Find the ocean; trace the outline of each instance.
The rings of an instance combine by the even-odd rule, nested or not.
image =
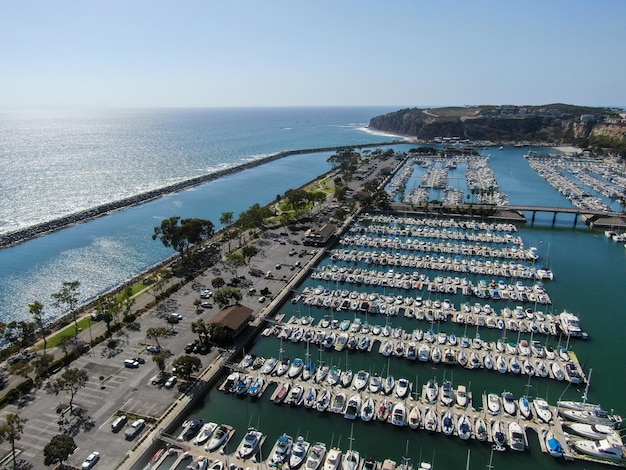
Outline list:
[[[0,115],[0,183],[4,197],[0,203],[0,232],[4,233],[90,207],[285,150],[378,142],[386,138],[363,130],[370,117],[394,109],[388,108],[272,108],[248,110],[184,110],[16,113]],[[267,203],[288,189],[297,187],[330,168],[326,160],[332,152],[291,156],[47,235],[0,251],[0,321],[28,319],[28,304],[39,299],[48,315],[55,316],[50,295],[60,289],[62,281],[80,279],[82,298],[87,299],[145,270],[173,253],[150,237],[161,219],[175,215],[207,218],[217,224],[223,211],[233,211],[236,215],[256,203]],[[589,400],[625,413],[622,397],[626,384],[622,363],[625,295],[622,284],[626,276],[626,249],[580,222],[573,228],[573,216],[561,215],[552,227],[552,215],[545,214],[518,230],[527,246],[537,246],[541,264],[546,262],[555,274],[555,280],[545,283],[556,313],[566,309],[578,315],[591,340],[572,344],[586,372],[594,368]],[[265,453],[280,433],[302,434],[309,438],[348,447],[350,428],[346,420],[334,416],[318,417],[302,409],[275,406],[265,397],[254,404],[246,400],[233,407],[232,398],[212,390],[195,414],[211,420],[226,422],[242,430],[252,422],[268,435]],[[468,447],[472,454],[472,468],[485,468],[490,450],[487,445],[415,431],[410,433],[372,423],[356,423],[354,446],[363,453],[399,459],[408,449],[414,459],[433,460],[437,469],[464,468]],[[530,168],[523,155],[528,149],[507,147],[501,151],[489,149],[491,167],[511,204],[538,204],[569,207],[569,203]],[[393,364],[394,373],[422,383],[429,377],[453,376],[454,383],[465,383],[476,393],[508,389],[520,396],[528,385],[523,377],[503,377],[486,372],[470,372],[419,364],[408,366],[400,361]],[[529,451],[513,457],[510,452],[494,456],[494,468],[556,468],[563,465],[540,452],[535,441]],[[541,395],[554,404],[559,397],[580,398],[582,389],[538,379],[532,382],[531,395]],[[339,355],[334,361],[349,360],[352,368],[365,367],[381,370],[385,365],[376,358],[370,363],[364,355],[353,354],[348,360]],[[276,355],[279,345],[270,338],[257,341],[255,352]],[[577,463],[570,468],[597,468],[601,466]],[[290,356],[306,354],[303,347],[289,352]],[[407,150],[415,145],[395,145],[396,150]]]

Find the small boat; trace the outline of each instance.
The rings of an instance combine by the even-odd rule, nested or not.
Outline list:
[[[374,417],[376,408],[376,404],[374,400],[369,396],[364,402],[360,412],[360,416],[361,420],[366,421],[364,422],[371,421]]]
[[[459,407],[464,408],[469,405],[469,397],[465,386],[460,384],[457,388],[456,395],[456,402]]]
[[[253,457],[258,452],[263,436],[261,432],[251,427],[247,431],[239,445],[236,451],[236,456],[244,460]]]
[[[557,401],[557,407],[562,408],[582,411],[586,410],[589,411],[600,410],[602,409],[600,405],[585,402],[571,401]]]
[[[346,394],[342,392],[340,392],[333,397],[332,403],[330,407],[330,411],[334,413],[340,413],[342,414],[345,408],[346,402]]]
[[[533,401],[533,405],[535,412],[535,414],[538,418],[546,423],[550,423],[552,419],[553,415],[548,404],[545,400],[536,397]]]
[[[224,445],[230,438],[232,434],[233,429],[231,426],[222,424],[216,430],[206,445],[204,449],[210,452],[215,451]]]
[[[314,377],[316,370],[316,364],[313,362],[308,362],[304,367],[301,377],[302,380],[306,381],[313,377]]]
[[[304,468],[307,470],[318,470],[321,466],[324,461],[326,454],[326,447],[325,443],[317,442],[311,449],[306,460]]]
[[[324,463],[323,470],[337,470],[341,465],[342,455],[342,451],[337,448],[333,448],[328,451]]]
[[[317,391],[314,387],[310,387],[306,392],[304,396],[303,403],[303,405],[307,408],[312,408],[316,402],[317,400]]]
[[[396,393],[397,397],[402,399],[406,397],[410,392],[410,382],[405,378],[400,378],[397,382],[396,389]]]
[[[519,411],[523,418],[528,420],[532,418],[532,413],[529,401],[528,401],[527,397],[522,396],[518,401],[519,409]]]
[[[350,449],[343,455],[342,459],[341,470],[357,470],[359,467],[361,461],[359,452],[355,450]]]
[[[493,415],[497,415],[500,414],[501,410],[501,403],[500,398],[497,394],[493,393],[489,393],[487,396],[487,406],[489,413]]]
[[[390,376],[386,377],[386,378],[383,384],[383,390],[386,395],[387,395],[391,394],[395,386],[395,381],[394,377],[390,375]]]
[[[575,423],[564,423],[563,427],[566,431],[586,438],[592,440],[598,440],[605,439],[607,436],[615,433],[615,429],[613,427],[604,425],[597,424]]]
[[[382,464],[381,470],[396,470],[397,466],[397,463],[394,461],[390,459],[385,459]]]
[[[349,399],[343,416],[347,419],[355,420],[360,413],[361,409],[361,398],[359,394],[354,394]]]
[[[352,382],[353,378],[353,373],[351,369],[343,371],[340,375],[340,379],[339,382],[341,386],[345,388],[349,387]]]
[[[418,406],[413,406],[410,411],[408,415],[408,424],[411,429],[417,429],[419,426],[421,421],[421,417],[420,410]]]
[[[441,362],[442,358],[442,354],[441,349],[437,346],[432,347],[431,356],[432,361],[436,364]]]
[[[327,375],[326,379],[326,383],[330,386],[334,386],[339,383],[341,376],[341,372],[336,366],[332,366],[334,367],[331,367]]]
[[[563,457],[564,453],[563,448],[560,442],[556,438],[552,429],[549,429],[545,435],[545,440],[546,448],[549,454],[554,457],[557,458]]]
[[[499,451],[504,451],[506,448],[506,437],[504,423],[498,420],[492,423],[492,439],[495,445],[495,449]]]
[[[427,403],[432,404],[437,403],[438,393],[438,383],[432,379],[427,382],[425,386],[423,394],[425,398]]]
[[[380,405],[377,412],[377,419],[382,422],[386,422],[391,411],[392,407],[391,403],[387,400],[383,400]]]
[[[441,426],[442,428],[442,432],[446,435],[451,435],[454,431],[455,425],[454,418],[453,414],[449,411],[447,411],[443,414],[442,418],[442,422]]]
[[[472,435],[472,429],[471,422],[469,418],[466,414],[462,414],[459,418],[457,422],[457,433],[460,439],[465,440],[469,440]]]
[[[316,410],[319,412],[323,412],[327,410],[330,405],[331,399],[331,392],[328,390],[322,390],[320,393],[318,398],[315,404]]]
[[[424,429],[430,432],[437,432],[438,420],[437,414],[434,408],[427,408],[424,417]]]
[[[382,379],[376,374],[375,374],[370,377],[368,388],[369,392],[374,394],[379,393],[382,389]]]
[[[517,416],[517,403],[512,393],[507,391],[502,393],[502,400],[503,408],[506,413],[511,416]]]
[[[272,374],[279,377],[285,374],[286,374],[290,367],[290,362],[291,362],[289,358],[285,358],[280,361],[280,362],[276,367],[273,373]]]
[[[526,438],[525,433],[522,427],[517,423],[517,422],[513,421],[509,423],[509,430],[508,434],[509,446],[512,450],[519,451],[524,451],[526,447]]]
[[[557,362],[552,362],[550,366],[553,375],[555,379],[559,381],[563,381],[565,378],[565,374],[563,370]]]
[[[488,432],[486,423],[483,418],[479,415],[476,419],[475,424],[475,433],[476,439],[477,439],[482,442],[486,441],[488,437]]]
[[[211,436],[217,427],[217,423],[210,422],[204,424],[196,436],[193,441],[197,445],[201,445],[205,443]]]
[[[290,388],[290,384],[288,383],[284,383],[282,384],[278,384],[276,389],[275,391],[272,395],[270,399],[275,403],[278,404],[283,402],[288,394]]]
[[[273,357],[266,360],[262,368],[261,369],[261,373],[265,375],[267,375],[271,374],[278,363],[278,360]]]
[[[270,453],[270,456],[268,460],[268,465],[275,467],[282,467],[283,463],[287,463],[288,457],[291,451],[293,445],[293,441],[292,437],[286,434],[282,434],[284,435],[279,436]]]
[[[289,469],[296,469],[300,467],[305,461],[310,447],[310,443],[304,440],[303,436],[299,436],[296,441],[293,445],[289,459]]]
[[[440,397],[440,401],[442,405],[447,406],[451,406],[455,400],[453,387],[451,381],[446,380],[442,385],[441,390]]]
[[[617,436],[611,435],[606,438],[598,441],[592,440],[574,440],[569,443],[576,451],[595,457],[623,462],[626,458],[624,452],[624,446],[622,440]]]
[[[304,367],[304,363],[302,359],[300,358],[295,358],[288,369],[287,376],[292,379],[297,377],[302,371]]]
[[[204,424],[204,419],[199,419],[197,420],[193,420],[188,423],[181,435],[183,440],[187,441],[193,439],[197,435]]]
[[[298,406],[301,404],[304,393],[304,387],[301,385],[294,385],[291,389],[286,400],[286,404],[293,406]]]
[[[318,367],[316,371],[313,379],[315,383],[319,383],[323,382],[326,378],[328,374],[329,370],[329,366],[323,365],[325,366]]]
[[[251,397],[255,397],[259,395],[263,389],[265,383],[263,378],[262,377],[258,377],[253,380],[252,384],[248,388],[247,392]]]
[[[558,414],[567,420],[572,421],[589,424],[599,424],[616,427],[623,421],[620,415],[611,415],[606,411],[601,409],[595,410],[575,410],[563,408],[559,408]]]
[[[353,389],[359,391],[363,390],[367,386],[369,378],[369,373],[364,370],[359,370],[359,371],[354,378]]]
[[[396,426],[406,426],[406,420],[407,416],[406,409],[404,402],[400,401],[395,404],[392,410],[392,414],[391,423]]]

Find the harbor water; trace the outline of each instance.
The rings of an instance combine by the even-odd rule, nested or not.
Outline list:
[[[0,320],[28,318],[28,304],[40,299],[52,315],[50,294],[58,290],[62,281],[80,278],[83,297],[89,298],[138,273],[172,253],[150,237],[161,219],[175,215],[208,218],[216,223],[223,211],[241,212],[255,203],[267,203],[288,189],[299,186],[329,168],[326,153],[293,156],[220,179],[204,185],[125,210],[0,251]],[[626,413],[622,400],[626,382],[622,364],[624,350],[622,334],[626,331],[625,296],[622,284],[626,276],[626,250],[599,231],[589,229],[580,222],[574,228],[572,215],[560,214],[552,227],[552,214],[540,214],[534,224],[518,227],[526,246],[537,246],[539,262],[554,271],[554,280],[544,283],[553,303],[541,309],[556,313],[566,310],[578,315],[590,341],[572,340],[570,345],[587,374],[594,368],[588,399],[618,413]],[[338,415],[270,403],[271,390],[255,402],[212,390],[193,414],[209,421],[231,424],[238,431],[231,442],[232,452],[248,426],[256,426],[268,436],[262,452],[266,457],[277,437],[284,432],[348,449],[351,422]],[[468,386],[476,400],[482,393],[508,390],[517,395],[541,396],[554,405],[559,398],[580,399],[584,389],[552,380],[503,375],[487,371],[474,371],[395,358],[388,361],[376,352],[323,353],[321,360],[345,368],[346,363],[353,371],[363,369],[385,375],[390,371],[396,378],[404,376],[420,388],[430,377]],[[307,110],[300,110],[286,120],[278,116],[267,131],[267,116],[256,116],[257,124],[247,123],[247,131],[229,139],[228,143],[247,142],[236,156],[217,163],[215,168],[237,163],[256,156],[294,148],[311,148],[382,140],[357,128],[377,112],[336,113],[316,114],[314,126],[306,126]],[[354,426],[353,447],[365,455],[398,460],[408,452],[414,460],[432,461],[436,468],[452,469],[465,468],[468,448],[471,452],[471,468],[485,468],[492,449],[486,444],[373,422],[355,422]],[[500,151],[492,148],[480,151],[490,154],[490,165],[510,203],[569,207],[570,203],[532,170],[522,155],[529,149],[508,147]],[[522,453],[494,453],[493,468],[525,469],[530,468],[554,469],[564,464],[540,452],[537,435],[529,434],[530,450]],[[206,172],[208,164],[199,165],[197,160],[186,166],[186,170],[157,181],[147,180],[132,189],[127,181],[118,187],[121,196]],[[250,352],[267,357],[277,356],[282,344],[274,337],[260,337]],[[266,136],[258,148],[252,143],[264,130],[274,138],[297,130],[305,138],[276,143]],[[304,358],[308,351],[301,343],[283,342],[284,356]],[[429,325],[396,316],[389,321],[410,331],[418,326],[426,331]],[[10,214],[33,223],[41,222],[40,215],[19,215],[18,209],[3,208],[2,220],[10,220]],[[285,304],[285,316],[310,314],[303,304]],[[434,327],[462,336],[464,327],[440,324]],[[494,342],[499,332],[481,329],[481,339]],[[599,465],[578,462],[566,465],[577,469],[604,468]],[[186,131],[190,141],[202,140],[202,128]],[[321,359],[319,350],[308,350],[312,360]],[[236,134],[237,120],[233,118],[229,132]],[[380,317],[366,319],[372,324],[386,321]],[[416,145],[396,145],[397,150],[408,150]],[[450,299],[458,306],[467,300],[460,297]],[[41,213],[59,214],[63,209],[55,208]],[[550,345],[560,345],[557,338],[548,338]],[[158,120],[155,129],[163,129],[163,122]],[[167,161],[168,150],[159,154]],[[17,225],[5,222],[6,230]],[[324,311],[310,312],[319,318]],[[302,287],[319,283],[309,280]],[[112,198],[110,189],[102,192]],[[341,312],[352,319],[353,313]],[[477,332],[467,331],[470,338]]]

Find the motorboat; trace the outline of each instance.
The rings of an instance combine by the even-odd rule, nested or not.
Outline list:
[[[382,422],[386,422],[392,409],[392,405],[387,399],[383,400],[378,408],[377,413],[377,419]]]
[[[313,362],[309,362],[304,365],[304,366],[301,377],[302,380],[307,381],[312,378],[315,374],[316,370],[316,364]]]
[[[260,447],[263,438],[263,434],[259,431],[251,427],[247,431],[239,445],[236,451],[236,457],[246,460],[245,459],[253,457],[258,451]]]
[[[505,358],[501,355],[497,355],[495,359],[495,366],[499,373],[503,374],[508,372],[509,368],[508,364]]]
[[[300,358],[295,358],[291,364],[288,370],[287,374],[288,378],[292,379],[297,377],[302,371],[304,367],[304,363],[302,359]]]
[[[425,398],[427,403],[432,404],[437,403],[438,393],[438,385],[435,380],[431,379],[427,383],[424,388],[424,392],[423,394]]]
[[[315,407],[318,412],[323,412],[327,410],[330,405],[331,399],[331,392],[328,390],[321,390],[315,404]]]
[[[376,407],[375,409],[376,404],[374,400],[369,396],[363,403],[360,413],[361,420],[366,421],[364,422],[371,421],[374,417]]]
[[[418,406],[413,406],[410,411],[408,415],[408,423],[407,423],[411,429],[416,429],[419,427],[421,420],[421,415],[420,410]]]
[[[475,435],[478,440],[482,442],[486,441],[488,437],[488,432],[486,423],[484,419],[480,415],[476,417],[475,426]]]
[[[469,418],[466,414],[462,414],[459,418],[457,422],[457,433],[460,439],[465,440],[469,440],[472,435],[472,429],[471,422]]]
[[[262,368],[261,369],[261,374],[267,375],[271,374],[278,363],[278,359],[277,359],[273,357],[266,360]]]
[[[342,451],[337,448],[333,448],[328,451],[324,463],[323,470],[335,470],[339,469],[341,465],[342,455]]]
[[[595,424],[577,423],[573,422],[571,423],[564,423],[562,427],[568,432],[592,440],[598,440],[605,439],[607,436],[615,433],[615,429],[610,426]]]
[[[240,374],[236,371],[234,371],[229,374],[224,382],[223,386],[222,386],[224,391],[228,393],[232,393],[236,390],[236,386],[239,381]]]
[[[382,470],[396,470],[397,466],[397,463],[393,460],[389,459],[385,459],[382,464],[381,469]]]
[[[553,415],[551,410],[547,402],[543,399],[539,398],[535,398],[533,401],[533,407],[535,411],[535,414],[538,418],[546,423],[550,423],[552,419]]]
[[[506,436],[505,429],[504,425],[502,421],[497,420],[493,422],[491,431],[492,437],[496,450],[500,451],[504,451],[506,447]]]
[[[529,401],[528,401],[527,397],[523,396],[521,397],[520,397],[518,401],[518,405],[519,411],[523,418],[528,420],[532,418],[532,413]]]
[[[550,366],[553,375],[555,379],[559,381],[563,381],[565,378],[565,374],[563,370],[557,362],[552,362]]]
[[[370,377],[370,378],[368,386],[368,389],[370,393],[375,393],[375,394],[380,392],[382,388],[382,381],[381,377],[376,374],[375,374]]]
[[[346,394],[342,392],[338,393],[334,396],[330,407],[330,411],[334,413],[340,413],[342,414],[345,408],[346,404]]]
[[[261,377],[256,377],[248,388],[247,392],[249,396],[253,397],[257,397],[261,392],[263,389],[265,382],[263,378]]]
[[[341,376],[341,370],[339,370],[336,366],[332,366],[334,367],[331,367],[327,375],[326,380],[326,384],[330,386],[334,386],[339,383]]]
[[[394,406],[392,410],[392,414],[391,423],[396,426],[406,426],[406,421],[407,415],[406,408],[403,401],[398,401]]]
[[[517,403],[512,393],[507,391],[502,393],[502,400],[503,408],[506,413],[511,416],[517,416]]]
[[[424,429],[430,432],[433,432],[437,431],[438,421],[437,412],[436,414],[435,408],[427,408],[424,417]]]
[[[305,463],[304,468],[307,470],[319,470],[324,461],[326,454],[326,447],[325,443],[318,442],[311,448]]]
[[[289,358],[283,358],[276,367],[272,375],[279,376],[279,377],[285,374],[286,374],[290,367],[291,362]]]
[[[508,436],[509,446],[512,450],[519,451],[524,451],[526,447],[526,438],[524,429],[515,421],[510,421],[508,429]]]
[[[241,376],[236,384],[234,389],[234,393],[241,396],[246,394],[249,387],[252,383],[252,377],[243,375],[244,376]]]
[[[205,446],[205,450],[211,452],[215,451],[227,443],[230,438],[232,434],[233,429],[231,426],[222,424],[218,426],[211,438]]]
[[[575,410],[564,408],[558,408],[558,414],[567,420],[572,421],[589,424],[599,424],[616,427],[623,421],[620,415],[611,415],[606,411],[601,409],[595,410]]]
[[[276,388],[274,392],[270,398],[274,403],[278,404],[283,402],[287,396],[289,392],[290,388],[290,383],[279,383]]]
[[[267,463],[271,466],[278,467],[282,466],[282,464],[287,463],[289,455],[291,451],[293,445],[293,441],[292,437],[286,434],[282,434],[284,435],[279,436],[270,453],[270,456]]]
[[[195,445],[201,445],[205,443],[209,439],[216,429],[218,425],[214,422],[210,422],[204,424],[196,436],[193,441]]]
[[[380,470],[381,468],[381,464],[375,460],[376,459],[372,456],[368,457],[363,460],[362,470]]]
[[[342,459],[341,470],[357,470],[359,467],[361,459],[358,451],[350,449],[343,455]]]
[[[369,373],[364,370],[359,370],[354,378],[353,385],[353,389],[357,391],[360,391],[366,388],[368,383],[369,377]]]
[[[432,347],[431,356],[432,361],[436,364],[441,362],[442,358],[442,354],[441,349],[437,346]]]
[[[342,387],[346,388],[350,386],[352,382],[354,375],[352,369],[347,369],[349,370],[345,370],[340,374],[340,378],[339,383],[340,383]]]
[[[441,389],[440,398],[440,403],[445,406],[451,406],[455,400],[453,387],[451,381],[446,380],[442,385]]]
[[[354,420],[360,414],[361,406],[361,398],[359,394],[354,394],[349,398],[344,414],[344,418]]]
[[[557,458],[563,457],[564,453],[563,447],[556,437],[552,429],[549,429],[545,435],[545,440],[546,448],[549,454],[554,457]]]
[[[317,400],[317,389],[313,387],[310,387],[305,393],[303,401],[303,405],[307,408],[312,408],[316,402]]]
[[[621,439],[615,435],[610,435],[606,438],[598,441],[592,440],[571,440],[570,445],[577,451],[591,456],[621,462],[626,459],[624,452],[624,445]]]
[[[209,470],[224,470],[226,469],[226,465],[225,464],[222,460],[218,459],[214,459],[209,467]]]
[[[454,432],[455,424],[454,417],[452,413],[448,410],[443,414],[442,419],[441,427],[444,434],[449,436]]]
[[[456,396],[456,402],[459,407],[464,408],[469,405],[469,398],[467,390],[465,385],[460,385],[457,387]]]
[[[397,382],[396,389],[396,393],[397,397],[402,399],[404,398],[409,394],[410,390],[410,382],[405,378],[400,378]]]
[[[501,410],[501,403],[500,398],[497,394],[493,393],[489,393],[487,396],[487,404],[488,412],[493,415],[497,415],[500,414]]]
[[[289,468],[294,470],[300,467],[305,461],[310,447],[310,443],[304,440],[304,437],[300,436],[296,440],[296,441],[293,445],[289,459]]]
[[[315,383],[321,383],[325,380],[327,376],[329,371],[329,367],[325,365],[320,367],[316,369],[316,371],[313,379]]]
[[[417,356],[418,360],[422,362],[426,362],[430,360],[430,347],[426,344],[424,343],[419,347]]]
[[[204,424],[204,419],[199,419],[197,420],[191,420],[184,429],[182,433],[182,439],[186,441],[193,439],[200,431]]]
[[[297,406],[301,404],[302,398],[304,394],[304,387],[301,385],[294,385],[291,389],[286,400],[286,404],[293,406]]]

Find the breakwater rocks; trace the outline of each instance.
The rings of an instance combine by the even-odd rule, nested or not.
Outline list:
[[[0,248],[4,248],[80,223],[96,218],[111,212],[124,209],[156,199],[165,195],[174,193],[255,167],[286,157],[295,155],[342,150],[348,148],[360,148],[377,147],[405,143],[404,139],[384,142],[345,146],[325,147],[309,149],[282,151],[266,157],[204,175],[182,181],[160,188],[111,202],[26,228],[21,230],[11,232],[0,236]]]

